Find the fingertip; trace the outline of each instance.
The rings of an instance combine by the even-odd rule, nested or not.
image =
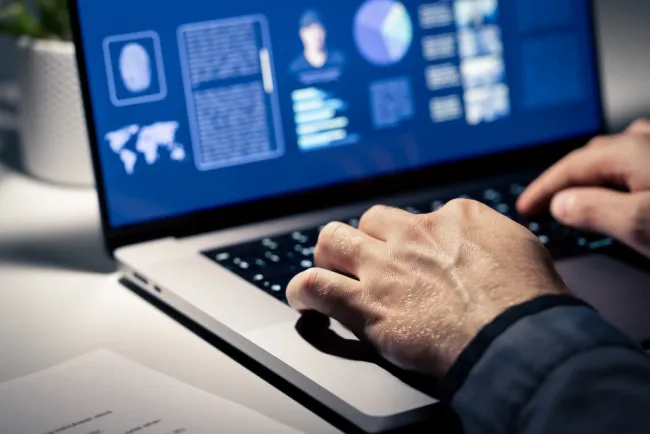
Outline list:
[[[526,196],[525,197],[525,193],[521,193],[523,194],[517,199],[516,204],[516,208],[519,213],[523,215],[528,215],[530,211],[529,210],[529,203]]]
[[[291,308],[297,311],[303,311],[308,310],[308,307],[301,301],[303,297],[301,293],[307,287],[307,283],[311,270],[307,270],[293,277],[287,286],[286,293],[287,300]]]
[[[553,183],[552,170],[554,169],[551,169],[543,174],[529,185],[527,189],[521,194],[516,204],[518,212],[525,216],[530,216],[547,209],[554,193],[558,190],[559,187]]]
[[[517,210],[520,214],[525,215],[529,215],[533,214],[536,210],[537,194],[536,195],[533,185],[523,192],[517,200],[516,205]]]
[[[567,191],[558,193],[551,201],[550,210],[554,218],[561,222],[567,222],[571,216],[573,208],[575,208],[576,199],[576,195],[571,191]]]
[[[315,267],[304,271],[297,275],[289,282],[286,292],[287,300],[292,308],[299,311],[313,310],[329,316],[331,313],[332,308],[339,308],[341,304],[347,304],[359,290],[358,286],[359,282],[336,272],[326,269]]]

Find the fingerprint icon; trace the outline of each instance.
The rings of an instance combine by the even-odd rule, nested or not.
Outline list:
[[[167,86],[161,44],[159,35],[154,30],[134,33],[108,36],[103,40],[103,47],[105,67],[110,100],[115,107],[121,107],[155,102],[164,100],[167,96]]]
[[[137,43],[129,43],[124,46],[119,57],[119,67],[123,83],[126,89],[132,93],[138,93],[143,92],[150,88],[152,84],[152,74],[151,59],[145,48],[141,45]]]

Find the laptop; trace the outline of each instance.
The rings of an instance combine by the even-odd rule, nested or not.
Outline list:
[[[348,0],[268,1],[72,0],[72,21],[106,243],[126,276],[137,282],[145,291],[240,350],[357,427],[367,432],[380,432],[414,423],[429,413],[437,401],[372,359],[347,354],[337,344],[327,348],[306,336],[297,325],[301,317],[288,306],[284,288],[295,274],[314,266],[313,253],[321,226],[335,219],[356,226],[362,213],[376,203],[398,206],[415,213],[434,212],[455,196],[476,199],[528,227],[550,250],[570,287],[638,341],[650,338],[647,308],[650,304],[650,278],[641,269],[614,256],[623,249],[610,238],[570,230],[544,215],[526,219],[516,214],[515,201],[528,182],[550,164],[604,130],[591,2],[587,0],[533,2],[522,0]],[[356,338],[334,321],[330,329],[341,342],[354,343]]]

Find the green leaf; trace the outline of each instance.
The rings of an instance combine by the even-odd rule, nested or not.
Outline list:
[[[44,32],[50,37],[56,35],[60,33],[60,22],[59,24],[56,8],[53,0],[36,0],[36,3],[39,9],[39,17],[43,27]]]
[[[64,0],[35,0],[40,10],[40,17],[44,31],[51,37],[61,39],[69,39],[70,33],[70,29],[69,18],[67,8],[67,2]]]
[[[24,35],[36,38],[50,38],[67,40],[71,39],[70,23],[67,6],[67,0],[32,0],[37,12],[36,16],[31,12],[26,0],[10,0],[9,5],[3,8],[0,7],[0,33],[4,33],[16,36]]]
[[[71,40],[72,36],[70,18],[68,6],[68,0],[55,0],[57,4],[57,9],[59,17],[59,21],[61,24],[61,32],[60,36],[65,40]]]
[[[22,35],[34,37],[42,37],[44,32],[40,23],[31,13],[26,5],[24,0],[12,3],[0,11],[0,33],[6,33],[15,36],[20,36]]]

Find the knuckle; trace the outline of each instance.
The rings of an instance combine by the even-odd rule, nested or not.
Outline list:
[[[593,139],[588,143],[586,148],[595,148],[604,147],[610,144],[611,142],[611,138],[606,136],[598,136]],[[578,149],[570,153],[574,155],[579,154],[582,149]]]
[[[337,235],[344,226],[344,224],[339,222],[330,222],[323,228],[319,235],[318,241],[318,245],[325,244],[330,244],[334,242]]]
[[[627,142],[627,146],[630,152],[635,154],[643,150],[647,145],[647,137],[643,135],[635,133],[629,135],[629,139]]]
[[[388,208],[387,206],[378,204],[371,207],[366,213],[368,215],[380,215],[384,213]]]
[[[402,234],[404,239],[411,240],[418,240],[422,229],[420,225],[414,222],[410,222],[409,224],[405,225],[402,229]]]
[[[405,224],[401,226],[400,231],[404,238],[412,240],[419,239],[423,230],[425,225],[424,222],[425,219],[419,218],[415,216]]]
[[[366,224],[370,221],[380,217],[386,213],[387,207],[383,205],[375,205],[367,210],[362,216],[360,220],[360,225]]]
[[[343,261],[351,265],[356,264],[355,259],[361,255],[363,248],[363,241],[356,231],[352,230],[348,225],[338,222],[334,222],[326,225],[321,232],[314,253],[314,258],[317,265],[328,268],[326,264],[330,263],[332,260],[337,261]]]
[[[432,231],[436,229],[440,222],[441,218],[441,214],[436,212],[432,212],[432,213],[415,216],[427,230]]]
[[[650,120],[646,119],[638,119],[631,123],[631,124],[628,129],[628,131],[646,131],[650,130]]]
[[[470,214],[476,210],[479,206],[478,202],[472,200],[466,199],[453,199],[444,206],[442,210],[456,214],[466,216]]]
[[[318,293],[322,285],[323,279],[321,270],[317,268],[313,268],[303,272],[299,275],[300,283],[299,287],[303,290],[312,293]]]

